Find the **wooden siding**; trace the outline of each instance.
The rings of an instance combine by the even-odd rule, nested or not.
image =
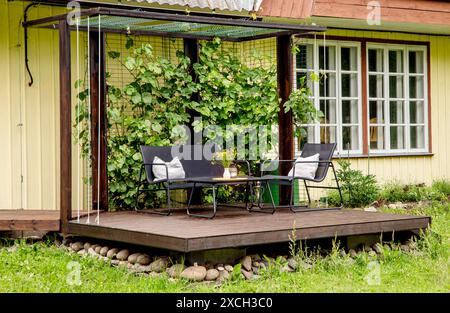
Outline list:
[[[58,35],[54,31],[31,29],[29,35],[29,53],[30,67],[35,79],[35,84],[29,88],[24,63],[24,51],[23,30],[20,23],[26,3],[0,0],[0,26],[3,31],[0,34],[0,167],[0,208],[59,209],[59,106]],[[431,115],[431,124],[433,156],[421,156],[368,158],[359,158],[351,159],[354,165],[365,172],[374,173],[381,182],[396,180],[403,182],[431,183],[435,179],[450,179],[450,146],[448,142],[450,107],[450,36],[434,36],[407,34],[388,32],[329,30],[327,36],[358,37],[418,41],[426,41],[430,43]],[[275,56],[275,47],[273,38],[244,44],[239,52],[247,57],[255,48]],[[60,13],[61,9],[41,6],[30,10],[29,19]],[[84,203],[87,201],[86,186],[81,189]],[[76,188],[79,175],[74,175],[73,186]],[[76,160],[76,148],[73,148],[73,160]],[[73,173],[76,173],[76,162],[73,163]],[[72,206],[76,211],[76,196]],[[75,52],[71,58],[75,63]],[[21,184],[21,172],[24,176]],[[74,70],[71,75],[77,75]]]

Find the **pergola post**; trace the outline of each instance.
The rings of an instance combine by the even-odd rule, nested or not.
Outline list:
[[[91,155],[92,171],[92,208],[107,211],[108,207],[108,188],[107,165],[107,141],[106,92],[106,63],[105,40],[105,32],[91,31],[89,35],[90,51],[89,55],[90,69],[91,129],[91,145],[92,151]]]
[[[68,230],[68,223],[71,218],[72,212],[72,155],[72,146],[71,129],[72,125],[71,116],[71,59],[70,36],[69,26],[66,19],[59,20],[59,44],[60,100],[60,213],[61,231],[66,234]]]
[[[193,80],[196,80],[196,75],[193,68],[193,64],[199,62],[199,49],[198,40],[194,39],[184,38],[183,43],[184,53],[191,61],[189,69],[190,74]],[[193,110],[189,111],[190,116],[189,127],[191,131],[191,144],[195,144],[194,140],[192,123],[195,117],[200,115],[199,113]],[[190,100],[198,101],[199,97],[198,93],[193,93]]]
[[[284,104],[287,100],[293,87],[293,76],[292,72],[293,64],[293,55],[290,46],[291,39],[289,35],[285,35],[277,37],[277,77],[279,98],[281,99],[280,104],[280,109],[278,117],[279,121],[279,158],[282,160],[290,160],[294,158],[294,137],[292,112],[284,113]],[[289,202],[290,194],[290,189],[286,186],[280,185],[279,196],[280,204],[286,204]],[[281,162],[279,170],[281,175],[287,175],[292,165],[286,162]]]

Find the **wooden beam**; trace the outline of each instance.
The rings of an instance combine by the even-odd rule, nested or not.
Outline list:
[[[190,59],[189,73],[194,81],[198,78],[193,68],[193,64],[199,62],[199,45],[197,39],[192,39],[184,38],[183,41],[184,54]],[[189,126],[192,135],[191,140],[192,140],[191,144],[195,144],[193,140],[194,140],[192,123],[195,117],[200,116],[198,112],[194,110],[189,110],[190,117]],[[199,101],[199,96],[197,92],[192,94],[191,100],[195,101]]]
[[[291,36],[281,36],[277,38],[277,70],[278,92],[280,100],[280,109],[278,117],[279,127],[279,158],[282,160],[291,160],[294,156],[294,140],[293,119],[292,112],[284,113],[284,104],[287,100],[293,87],[293,76],[292,72],[293,66],[293,55],[290,48]],[[287,204],[290,196],[290,190],[284,186],[280,186],[280,204]],[[291,166],[288,162],[282,162],[279,169],[281,175],[287,175]]]
[[[59,23],[59,37],[60,79],[60,208],[61,230],[63,233],[67,233],[68,227],[68,223],[72,214],[72,155],[72,146],[71,129],[72,125],[71,116],[71,58],[70,35],[69,26],[66,19],[62,19]]]
[[[108,188],[107,165],[107,142],[106,93],[106,64],[105,41],[105,33],[92,31],[89,35],[90,51],[90,89],[91,95],[90,99],[91,113],[91,141],[92,153],[91,157],[92,163],[92,205],[94,210],[98,209],[106,211],[108,207]]]

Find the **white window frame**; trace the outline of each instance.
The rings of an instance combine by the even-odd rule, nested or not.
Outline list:
[[[350,41],[328,40],[327,41],[310,39],[303,39],[295,45],[310,44],[313,46],[313,69],[306,69],[308,73],[313,72],[317,75],[331,72],[336,74],[336,96],[331,98],[336,99],[336,108],[337,112],[336,123],[336,136],[337,146],[335,154],[348,155],[361,155],[363,150],[363,135],[362,112],[362,84],[361,79],[362,75],[361,58],[361,44],[357,41]],[[336,46],[336,66],[335,70],[328,70],[324,71],[319,69],[319,47],[324,46]],[[358,149],[352,150],[344,150],[343,144],[342,131],[344,126],[358,126],[358,139],[359,145]],[[358,116],[358,123],[347,123],[343,125],[342,120],[342,100],[357,100]],[[341,74],[357,74],[357,95],[354,97],[342,97],[341,82]],[[357,69],[354,71],[341,70],[341,47],[347,47],[356,48],[356,55]],[[329,97],[320,97],[320,82],[313,82],[313,94],[310,98],[314,101],[315,108],[320,109],[320,99],[329,99]],[[301,125],[307,127],[314,127],[314,142],[320,142],[320,123]],[[293,69],[294,71],[294,89],[297,89],[297,73],[305,72],[305,70],[297,68],[296,59],[294,55]],[[297,139],[295,145],[296,155],[300,154]]]
[[[375,155],[378,154],[404,154],[425,153],[429,152],[429,141],[428,98],[428,64],[427,47],[422,45],[393,44],[387,43],[373,43],[367,42],[366,51],[366,63],[367,99],[367,134],[368,142],[367,142],[369,154]],[[405,149],[391,149],[390,132],[390,106],[389,102],[397,100],[394,98],[389,98],[389,50],[399,50],[403,51],[403,89],[404,97],[400,100],[404,101],[404,121],[402,124],[405,128]],[[370,123],[370,101],[377,101],[375,100],[383,101],[384,105],[384,131],[385,149],[370,149],[370,129],[371,125],[377,125]],[[379,98],[371,98],[369,91],[369,78],[370,74],[383,74],[383,99]],[[383,72],[369,72],[369,49],[383,49]],[[423,73],[419,74],[417,73],[409,74],[409,51],[419,51],[423,53]],[[423,124],[410,124],[410,101],[423,101],[424,119]],[[423,98],[410,98],[409,91],[409,76],[419,76],[423,77]],[[424,148],[411,148],[411,140],[410,133],[411,127],[416,125],[424,127]]]

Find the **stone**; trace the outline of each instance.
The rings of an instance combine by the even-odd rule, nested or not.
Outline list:
[[[408,245],[402,244],[401,246],[400,244],[400,249],[403,251],[407,252],[410,251],[410,247]]]
[[[161,273],[161,272],[165,271],[168,266],[169,262],[167,258],[160,258],[162,257],[158,258],[150,264],[150,267],[153,272]]]
[[[140,264],[134,264],[133,269],[136,273],[146,273],[151,272],[151,270],[149,266],[145,266]]]
[[[54,244],[57,248],[58,247],[63,244],[62,243],[60,240],[56,239],[54,240]]]
[[[161,277],[161,273],[151,272],[150,273],[149,271],[148,276],[152,278],[156,278]]]
[[[116,266],[118,266],[121,261],[117,260],[118,259],[114,259],[110,261],[111,263],[111,265]]]
[[[86,255],[87,251],[86,253],[86,250],[82,249],[78,251],[77,254],[82,255],[82,256]]]
[[[346,254],[345,250],[341,249],[339,252],[340,257],[345,257],[346,255]]]
[[[350,249],[349,252],[350,257],[355,258],[357,256],[357,252],[353,249]]]
[[[109,259],[113,259],[117,254],[119,252],[118,248],[113,248],[109,250],[108,251],[106,255]]]
[[[94,250],[96,250],[94,251],[98,254],[100,254],[100,252],[102,248],[100,245],[97,245]]]
[[[372,257],[376,257],[377,255],[378,254],[374,251],[372,250],[368,252],[368,255]]]
[[[292,272],[295,270],[293,269],[287,264],[286,264],[281,268],[281,272]]]
[[[368,252],[372,251],[372,248],[370,246],[366,245],[363,247],[363,251]]]
[[[256,261],[252,262],[252,267],[256,267],[259,268],[260,266],[260,262]]]
[[[383,250],[382,251],[382,247],[381,245],[377,243],[378,244],[374,244],[372,247],[373,250],[378,254],[382,254]]]
[[[78,241],[79,242],[72,243],[70,246],[71,249],[75,252],[77,252],[84,248],[84,246],[82,242]]]
[[[120,260],[118,264],[120,266],[127,266],[128,264],[128,262],[123,260]]]
[[[128,259],[129,253],[130,252],[126,249],[119,251],[116,256],[116,260],[117,259],[121,261],[124,261]]]
[[[260,255],[258,254],[254,254],[249,256],[251,257],[253,261],[260,261],[261,259]]]
[[[101,248],[99,254],[102,256],[106,256],[108,251],[109,251],[110,248],[107,246],[105,246]]]
[[[136,262],[141,265],[149,265],[151,262],[151,258],[147,254],[143,254],[138,257]]]
[[[291,269],[296,270],[298,267],[298,263],[295,258],[292,257],[288,259],[288,265]]]
[[[230,279],[231,276],[229,272],[225,270],[221,270],[223,271],[219,271],[219,276],[217,280],[218,282],[222,282]]]
[[[169,277],[174,278],[179,278],[182,272],[185,270],[186,266],[183,264],[173,264],[169,269],[168,267],[167,272],[169,276]]]
[[[232,272],[233,270],[233,266],[229,265],[225,265],[224,269],[229,272]]]
[[[303,261],[301,265],[304,270],[308,270],[313,268],[313,264],[312,266],[311,264],[304,262]]]
[[[243,269],[241,269],[241,272],[245,278],[245,279],[250,280],[252,278],[253,274],[253,272],[251,271],[247,271]]]
[[[88,242],[87,241],[84,245],[84,249],[87,251],[91,246],[92,245]]]
[[[141,254],[139,253],[134,253],[130,255],[129,254],[127,261],[128,259],[128,262],[133,264],[136,263],[137,259]]]
[[[395,202],[396,209],[397,208],[402,209],[406,209],[407,206],[408,205],[399,201]]]
[[[279,256],[278,258],[277,256],[277,261],[281,263],[286,263],[287,261],[286,257],[284,256]]]
[[[216,280],[219,276],[220,274],[218,270],[214,269],[209,269],[208,271],[207,269],[205,280],[210,281]]]
[[[87,251],[90,256],[97,256],[97,254],[93,248],[92,247],[87,250],[89,251]]]
[[[70,247],[71,243],[72,243],[72,239],[70,238],[65,238],[64,240],[63,238],[62,244],[66,246],[66,247]]]
[[[180,277],[187,279],[191,281],[202,281],[205,279],[207,271],[205,267],[201,266],[195,266],[195,265],[187,268],[181,273]]]
[[[254,274],[258,274],[259,272],[259,268],[257,267],[252,267],[252,271]]]
[[[133,264],[129,262],[128,261],[126,266],[128,269],[132,269],[134,265],[135,264]]]
[[[216,266],[216,269],[219,271],[223,271],[226,269],[222,266]]]
[[[363,211],[368,212],[377,212],[377,209],[375,207],[371,206],[363,209],[365,210]]]
[[[251,271],[252,265],[252,260],[250,256],[246,256],[242,258],[240,262],[242,266],[242,268],[243,268],[247,271]]]

